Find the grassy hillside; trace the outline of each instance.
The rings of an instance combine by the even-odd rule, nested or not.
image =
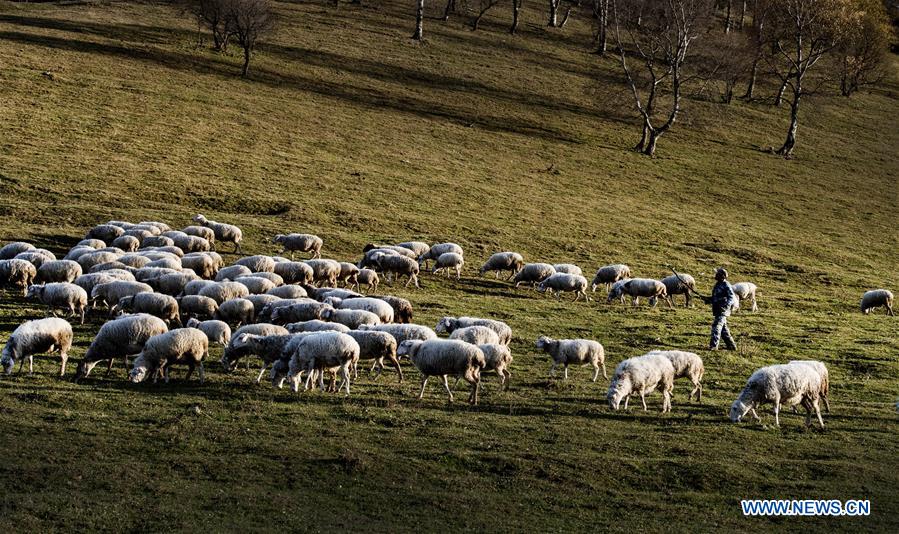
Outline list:
[[[354,260],[369,241],[456,241],[466,248],[467,272],[460,282],[425,276],[421,291],[389,290],[414,302],[417,322],[432,325],[443,315],[484,315],[507,321],[515,329],[512,390],[500,393],[494,377],[487,378],[481,406],[448,405],[434,380],[419,402],[415,370],[401,386],[390,376],[360,379],[349,399],[317,393],[300,395],[253,384],[253,371],[224,375],[212,361],[208,382],[134,387],[123,380],[123,370],[76,385],[54,378],[58,360],[38,360],[36,375],[0,378],[1,523],[7,530],[241,530],[249,528],[412,530],[691,530],[775,528],[896,531],[899,521],[898,441],[899,339],[895,318],[857,313],[860,294],[876,286],[898,290],[896,210],[899,203],[899,89],[894,62],[885,84],[847,99],[815,98],[805,102],[796,159],[787,162],[764,152],[782,141],[789,113],[763,101],[725,105],[693,99],[653,160],[627,150],[639,137],[613,62],[588,53],[588,22],[576,17],[562,30],[546,29],[542,5],[529,5],[518,37],[504,32],[509,13],[498,10],[474,33],[458,17],[447,23],[426,19],[424,45],[411,42],[413,4],[390,1],[364,6],[279,2],[280,28],[254,59],[249,80],[238,78],[240,55],[222,56],[196,46],[196,28],[189,18],[164,3],[0,4],[0,242],[23,239],[61,253],[99,221],[159,219],[183,227],[196,212],[242,226],[248,253],[276,253],[269,239],[277,232],[310,231],[324,237],[326,256]],[[498,250],[519,250],[528,261],[574,262],[590,273],[604,263],[627,262],[639,276],[665,277],[669,262],[694,275],[706,293],[718,264],[760,287],[760,312],[737,314],[730,322],[741,348],[737,353],[706,353],[709,309],[633,309],[596,302],[557,302],[476,274],[479,263]],[[657,347],[699,351],[707,365],[704,403],[685,402],[687,387],[678,383],[673,413],[613,412],[604,405],[606,382],[589,383],[587,369],[574,369],[568,382],[548,378],[549,360],[532,348],[537,335],[594,338],[605,344],[609,373],[619,361]],[[725,412],[754,368],[797,358],[819,358],[831,366],[831,407],[826,431],[805,431],[800,417],[784,413],[780,430],[767,409],[763,425],[729,423]],[[869,518],[744,520],[740,498],[872,498],[874,514]],[[5,290],[0,296],[0,338],[44,310]],[[77,331],[76,362],[104,319],[98,314]]]

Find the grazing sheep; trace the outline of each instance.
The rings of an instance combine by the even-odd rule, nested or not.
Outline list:
[[[353,310],[363,310],[375,314],[378,318],[380,323],[389,323],[394,322],[394,310],[391,304],[379,298],[367,297],[363,297],[343,299],[339,299],[330,297],[324,301],[338,309]]]
[[[346,388],[346,394],[350,395],[350,375],[349,371],[359,359],[360,351],[359,345],[354,338],[346,334],[338,332],[320,332],[307,334],[297,345],[289,361],[288,379],[291,383],[293,392],[299,391],[299,381],[304,371],[308,373],[305,390],[312,387],[314,377],[318,371],[320,388],[324,389],[323,378],[323,370],[339,368],[343,382],[342,387]]]
[[[312,252],[312,259],[316,259],[321,258],[321,249],[323,245],[323,241],[320,237],[310,234],[292,233],[290,234],[278,234],[273,238],[273,242],[281,244],[283,248],[282,253],[290,252],[291,260],[294,252]]]
[[[97,239],[85,239],[78,242],[72,250],[76,248],[83,247],[87,247],[95,249],[98,249],[106,247],[106,243],[101,240]],[[0,249],[0,259],[2,259],[2,249]]]
[[[244,298],[233,298],[220,303],[213,317],[229,324],[235,324],[235,327],[239,327],[244,324],[248,324],[253,322],[255,312],[255,308],[252,302]]]
[[[98,239],[108,244],[117,238],[123,235],[125,231],[122,227],[110,224],[103,224],[94,227],[89,230],[84,239]]]
[[[862,313],[867,314],[871,312],[874,308],[881,307],[885,307],[889,316],[893,316],[892,304],[894,296],[891,291],[885,289],[869,290],[862,296],[860,308]]]
[[[800,403],[807,410],[806,426],[811,426],[811,414],[814,409],[822,429],[824,425],[818,403],[822,388],[821,376],[814,367],[803,364],[783,364],[764,367],[757,370],[751,375],[746,385],[730,408],[730,419],[734,422],[740,422],[745,415],[751,412],[757,421],[761,420],[755,409],[759,405],[770,402],[774,405],[775,425],[779,427],[779,414],[781,405],[792,406]]]
[[[356,277],[356,288],[360,290],[360,285],[364,285],[368,286],[368,289],[372,291],[376,291],[380,281],[377,272],[371,269],[366,268],[360,269]]]
[[[303,287],[296,285],[284,285],[270,289],[266,294],[285,299],[292,299],[308,297],[308,293]]]
[[[138,248],[140,247],[143,240],[158,234],[154,234],[153,231],[158,232],[158,228],[152,227],[154,231],[142,228],[132,228],[125,231],[124,235],[113,241],[113,246],[125,249],[125,247],[115,244],[117,240],[127,237],[132,237],[137,240]]]
[[[363,248],[363,252],[369,255],[368,253],[376,251],[408,257],[415,260],[417,257],[411,249],[404,247],[389,245],[378,245],[370,243]]]
[[[480,344],[479,347],[484,355],[486,364],[483,371],[495,371],[500,381],[500,390],[508,389],[512,374],[509,368],[511,366],[513,359],[511,352],[508,346],[500,344]]]
[[[572,274],[572,275],[583,276],[581,268],[576,265],[572,264],[567,264],[564,263],[552,265],[557,273]]]
[[[83,272],[81,266],[77,262],[70,260],[57,260],[44,263],[37,270],[36,282],[63,282],[73,283]]]
[[[457,280],[461,278],[461,272],[464,265],[464,260],[462,255],[454,253],[445,253],[438,257],[432,270],[432,274],[436,274],[439,270],[444,270],[447,277],[450,277],[451,271],[454,270],[456,275]]]
[[[261,272],[254,272],[249,275],[241,276],[237,278],[251,277],[262,278],[272,283],[276,287],[284,285],[283,278],[273,272]]]
[[[304,302],[277,307],[271,313],[271,322],[275,324],[283,324],[316,319],[323,319],[322,315],[324,311],[334,309],[329,305],[314,301]],[[272,305],[267,306],[267,308],[276,304],[281,304],[277,302]]]
[[[95,286],[92,290],[90,297],[95,306],[102,302],[106,306],[110,308],[116,304],[123,298],[129,296],[133,296],[140,293],[152,293],[153,289],[150,285],[141,282],[116,280],[118,281],[103,283]]]
[[[356,265],[346,262],[339,262],[341,269],[338,279],[343,282],[345,287],[355,287],[358,289],[359,285],[358,281],[358,277],[360,270]]]
[[[684,351],[674,350],[660,351],[652,351],[647,354],[655,354],[663,356],[669,359],[672,364],[674,371],[674,379],[685,377],[689,379],[693,387],[687,398],[691,401],[695,393],[697,402],[701,402],[702,388],[701,382],[704,374],[704,365],[702,360],[697,354]]]
[[[249,267],[242,265],[230,265],[232,266],[225,267],[219,270],[215,276],[215,281],[219,282],[223,281],[234,280],[242,276],[251,276],[253,271]]]
[[[190,225],[181,230],[182,232],[190,236],[195,236],[204,239],[212,245],[215,243],[215,232],[210,228],[204,226]]]
[[[542,293],[549,290],[551,294],[555,294],[556,298],[560,300],[562,292],[575,292],[574,302],[583,296],[588,301],[592,300],[586,294],[587,280],[583,276],[557,272],[544,280],[537,286],[537,291]]]
[[[307,334],[283,334],[261,335],[246,333],[234,334],[233,346],[242,356],[255,355],[261,359],[263,363],[255,382],[260,382],[267,368],[283,358],[289,358],[285,353],[289,347],[295,348],[297,340]]]
[[[488,327],[477,325],[456,329],[450,334],[449,339],[455,339],[476,345],[489,344],[499,344],[499,337],[495,331]]]
[[[122,312],[135,313],[144,313],[158,317],[164,321],[170,326],[173,321],[180,326],[182,323],[180,318],[178,302],[174,297],[158,293],[140,293],[136,295],[124,297],[112,308],[111,313],[113,315],[121,314]]]
[[[17,327],[10,336],[5,345],[0,356],[0,364],[7,375],[11,373],[16,361],[20,361],[19,374],[26,359],[29,364],[29,375],[33,375],[33,355],[42,353],[59,352],[61,359],[60,377],[64,375],[69,352],[71,348],[74,335],[71,325],[65,320],[57,318],[47,318],[25,322]]]
[[[201,279],[196,274],[191,271],[190,272],[172,273],[166,274],[145,280],[145,282],[152,287],[157,292],[175,297],[182,294],[187,284],[193,281]]]
[[[138,269],[143,268],[152,261],[152,259],[136,253],[130,253],[121,257],[116,261],[126,267]],[[97,265],[91,269],[96,269]]]
[[[147,340],[142,350],[135,359],[129,377],[133,383],[139,383],[152,374],[155,378],[156,370],[162,369],[165,383],[169,383],[169,368],[176,363],[188,365],[188,372],[184,380],[189,379],[195,368],[198,368],[199,381],[201,385],[205,380],[203,361],[208,355],[208,349],[209,341],[205,333],[195,328],[183,328],[156,335]]]
[[[376,256],[375,261],[377,270],[386,273],[388,278],[388,283],[391,282],[390,278],[392,274],[396,274],[397,280],[401,276],[408,276],[408,280],[404,287],[408,287],[409,284],[414,282],[415,288],[420,288],[418,280],[418,275],[420,270],[419,265],[416,261],[404,256],[394,255],[385,255]]]
[[[87,272],[89,273],[94,273],[110,271],[125,271],[133,274],[137,270],[118,261],[114,261],[92,266]]]
[[[207,337],[210,344],[215,343],[223,347],[227,346],[230,341],[232,334],[230,326],[225,322],[217,320],[212,320],[200,321],[194,318],[190,318],[185,325],[187,328],[196,328],[203,332]]]
[[[216,222],[208,219],[201,214],[197,214],[193,219],[193,221],[205,227],[211,228],[215,235],[215,239],[223,243],[229,242],[234,244],[234,253],[241,254],[242,252],[240,244],[242,240],[242,231],[238,227],[234,225]]]
[[[161,267],[143,267],[143,268],[132,271],[136,281],[147,283],[149,280],[172,274],[182,274],[182,270],[178,269],[173,269]],[[196,274],[191,271],[190,274]]]
[[[311,266],[307,265],[306,263],[289,261],[290,262],[276,262],[274,269],[274,273],[282,277],[285,284],[312,284],[314,280],[314,272]]]
[[[212,250],[212,244],[201,237],[191,235],[187,235],[179,232],[178,234],[170,233],[167,235],[172,239],[174,246],[180,248],[183,252],[188,253],[204,252]]]
[[[691,301],[691,292],[695,290],[696,285],[694,277],[688,274],[681,274],[679,275],[672,275],[662,279],[661,282],[666,288],[666,299],[670,307],[674,307],[674,295],[685,295],[685,307],[690,307]],[[651,304],[655,305],[655,300],[653,299]]]
[[[459,328],[463,328],[471,326],[487,326],[497,333],[502,344],[509,345],[512,337],[512,329],[505,323],[497,320],[469,317],[457,317],[444,316],[437,324],[434,330],[437,333],[450,333]]]
[[[22,260],[12,259],[0,260],[0,284],[11,285],[22,289],[23,295],[27,294],[27,289],[33,282],[37,275],[37,269],[29,262]]]
[[[620,363],[616,368],[607,393],[607,400],[612,410],[618,410],[622,399],[624,400],[624,408],[627,409],[630,395],[640,395],[644,411],[648,411],[645,399],[646,394],[657,389],[663,396],[662,413],[671,411],[671,393],[673,389],[674,373],[674,368],[670,360],[664,356],[659,354],[650,353],[639,357],[630,358]]]
[[[122,235],[112,241],[111,245],[115,247],[119,248],[126,252],[134,252],[138,250],[141,244],[140,240],[136,237],[129,235]]]
[[[534,287],[556,273],[555,269],[552,265],[544,263],[530,263],[524,265],[514,276],[513,281],[516,288],[523,284],[529,284]]]
[[[242,265],[249,268],[251,272],[274,272],[274,267],[276,263],[270,256],[260,255],[255,255],[241,258],[234,263],[237,265]]]
[[[24,252],[17,255],[14,259],[27,261],[33,264],[36,269],[41,267],[46,262],[55,260],[55,257],[51,257],[39,252],[36,248],[34,251]]]
[[[632,297],[632,306],[638,306],[640,297],[646,297],[654,307],[658,298],[665,298],[667,303],[667,294],[665,285],[661,281],[650,279],[643,279],[635,278],[625,281],[621,281],[613,286],[607,297],[607,303],[611,303],[615,299],[619,299],[623,301],[623,296],[628,295]]]
[[[410,241],[396,244],[395,246],[405,248],[411,250],[416,258],[417,258],[429,251],[431,247],[429,244],[423,242],[415,241]]]
[[[171,238],[166,236],[159,235],[147,237],[142,240],[141,245],[143,248],[152,247],[164,247],[175,246],[175,241]]]
[[[0,248],[0,260],[7,260],[15,258],[18,254],[35,250],[35,246],[29,243],[23,242],[11,242]],[[101,243],[100,247],[105,247],[105,243]]]
[[[739,310],[742,302],[743,301],[748,299],[751,304],[751,311],[755,313],[758,309],[756,297],[757,291],[757,286],[750,282],[742,282],[731,285],[736,297],[736,301],[733,307],[734,311]]]
[[[549,354],[553,361],[550,371],[550,376],[554,375],[556,367],[561,364],[564,369],[564,379],[568,380],[568,368],[569,364],[584,365],[592,365],[594,373],[591,381],[596,382],[601,367],[604,378],[608,378],[606,372],[604,350],[603,346],[596,341],[584,339],[561,339],[557,340],[546,336],[540,336],[535,343],[536,348]]]
[[[352,329],[356,329],[361,325],[376,325],[381,323],[380,319],[373,313],[364,310],[350,309],[336,309],[330,308],[322,311],[320,315],[322,320],[339,323],[347,326]]]
[[[109,362],[107,374],[111,368],[114,360],[120,357],[125,359],[127,368],[127,356],[142,352],[145,342],[155,335],[167,332],[168,328],[161,319],[147,314],[136,314],[120,317],[106,323],[102,326],[89,347],[83,359],[78,365],[74,378],[76,382],[82,378],[87,377],[96,364],[105,360]]]
[[[432,376],[438,376],[442,378],[444,386],[449,396],[449,402],[453,402],[453,395],[448,383],[448,376],[462,377],[473,386],[468,400],[472,405],[477,405],[481,371],[486,365],[484,354],[478,346],[456,340],[435,339],[427,341],[407,340],[398,345],[397,356],[407,355],[422,375],[422,387],[418,398],[422,400],[428,379]]]
[[[315,319],[316,320],[302,321],[285,325],[285,328],[291,333],[317,332],[320,331],[336,331],[345,333],[351,330],[348,326],[340,323],[323,321]]]
[[[212,279],[217,275],[218,271],[217,263],[213,257],[200,253],[190,253],[181,258],[181,264],[182,268],[193,270],[201,279]]]
[[[266,294],[252,294],[242,298],[250,301],[254,307],[254,317],[258,317],[264,308],[271,303],[280,301],[282,298],[274,295]]]
[[[490,256],[486,262],[479,268],[479,273],[482,277],[486,272],[493,271],[498,279],[501,271],[510,271],[508,279],[510,279],[521,270],[524,264],[524,260],[521,254],[514,252],[499,252]],[[459,257],[461,260],[461,253]],[[438,257],[438,264],[440,262]]]
[[[414,340],[427,341],[433,339],[437,339],[437,334],[430,328],[426,326],[414,324],[382,324],[378,325],[361,325],[358,330],[362,330],[386,332],[394,337],[398,344],[408,340]]]
[[[376,261],[379,256],[390,255],[395,256],[400,254],[392,249],[382,248],[368,248],[372,245],[367,245],[362,259],[358,262],[357,267],[361,269],[366,268],[377,267],[377,263]],[[404,249],[408,252],[408,250]]]
[[[185,285],[182,292],[182,296],[193,295],[198,295],[204,288],[212,286],[217,284],[217,282],[210,281],[206,280],[192,280]]]
[[[85,315],[88,302],[87,293],[79,285],[64,283],[54,283],[34,285],[29,286],[26,295],[26,299],[38,301],[48,306],[48,311],[52,312],[56,308],[61,308],[67,310],[71,316],[80,316],[80,323],[84,324]]]
[[[255,347],[247,344],[245,338],[241,341],[244,335],[263,336],[286,336],[290,334],[284,327],[266,323],[256,323],[258,324],[246,325],[236,330],[232,335],[230,340],[223,353],[221,360],[221,364],[226,372],[230,372],[235,369],[240,359],[246,356],[257,355],[259,354],[253,351]]]
[[[207,296],[217,301],[220,306],[224,302],[228,300],[245,297],[249,295],[249,291],[245,285],[235,282],[226,281],[224,282],[217,282],[211,285],[207,285],[200,290],[198,294],[202,296]]]
[[[181,259],[174,257],[165,257],[155,260],[154,260],[144,266],[143,268],[151,268],[170,269],[176,271],[180,271],[183,267]]]
[[[828,397],[829,393],[829,372],[825,364],[822,362],[814,360],[794,360],[787,363],[792,364],[806,365],[812,367],[819,375],[821,388],[819,394],[820,399],[824,402],[826,412],[830,413]]]
[[[306,260],[305,263],[312,268],[313,274],[313,283],[326,283],[330,287],[335,287],[341,271],[339,262],[329,259],[315,259],[311,260]]]
[[[176,299],[178,302],[180,313],[186,317],[200,318],[201,317],[210,318],[214,317],[218,307],[218,303],[213,299],[208,297],[197,295],[186,295]]]
[[[396,370],[399,384],[403,382],[403,373],[396,354],[397,343],[394,337],[385,332],[366,330],[351,330],[345,333],[354,338],[360,347],[359,360],[374,360],[370,373],[377,369],[375,377],[379,376],[384,369],[384,358],[388,359],[393,365]],[[353,378],[358,379],[357,365],[353,364]]]
[[[426,269],[428,260],[436,260],[441,254],[448,253],[455,253],[464,256],[464,252],[461,246],[454,243],[442,243],[433,245],[428,251],[418,257],[418,264],[423,264]]]
[[[94,287],[100,284],[114,281],[118,279],[104,272],[105,273],[95,273],[85,274],[77,278],[74,283],[83,289],[89,295],[91,294]]]
[[[103,264],[117,261],[122,254],[112,251],[98,250],[79,256],[76,261],[81,265],[83,271],[89,271],[92,267]]]
[[[621,264],[605,265],[598,269],[592,282],[592,291],[595,292],[597,287],[603,283],[606,287],[608,292],[611,288],[612,284],[627,279],[631,279],[631,270],[627,265]]]
[[[68,260],[77,261],[78,258],[84,255],[91,253],[96,252],[98,249],[87,246],[76,245],[76,246],[69,250],[63,259]],[[106,245],[101,241],[96,240],[101,244],[101,248]]]
[[[345,299],[363,298],[363,295],[350,290],[337,288],[319,288],[314,291],[315,299],[323,302],[329,299],[336,299],[338,302]],[[311,295],[313,294],[307,289],[307,293]]]
[[[256,322],[270,322],[272,315],[276,309],[302,303],[313,302],[315,300],[308,298],[304,298],[282,298],[270,302],[264,305],[261,311],[256,314]]]
[[[383,296],[373,296],[370,298],[376,298],[384,301],[390,305],[393,310],[393,320],[388,322],[407,323],[411,323],[413,319],[414,310],[410,301],[404,298],[388,295]]]
[[[278,286],[269,279],[257,276],[242,276],[242,277],[235,279],[234,282],[244,285],[246,287],[250,294],[264,294]]]

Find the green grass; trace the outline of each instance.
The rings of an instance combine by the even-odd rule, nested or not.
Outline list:
[[[0,241],[26,239],[61,253],[94,224],[111,219],[159,219],[181,227],[197,212],[242,226],[249,253],[276,253],[269,236],[284,231],[312,231],[324,237],[326,256],[353,260],[367,241],[452,240],[464,245],[469,265],[461,282],[424,276],[422,291],[390,290],[413,301],[418,322],[433,325],[441,315],[478,315],[504,319],[514,328],[512,390],[500,393],[494,378],[486,379],[481,406],[449,405],[433,380],[423,401],[417,401],[417,372],[399,387],[392,376],[360,379],[349,399],[317,393],[301,395],[252,384],[252,371],[223,376],[213,364],[207,384],[132,385],[101,373],[79,385],[56,379],[57,360],[38,360],[36,375],[0,379],[1,525],[8,530],[339,530],[691,530],[896,530],[899,525],[897,322],[881,313],[863,317],[856,308],[864,289],[899,286],[896,266],[899,122],[895,61],[886,84],[848,98],[809,98],[804,105],[796,160],[786,161],[763,152],[782,141],[789,113],[763,101],[725,105],[692,99],[653,160],[627,150],[639,137],[614,62],[588,53],[589,27],[581,16],[560,31],[544,28],[544,6],[528,6],[520,36],[506,35],[507,11],[497,11],[474,33],[457,18],[447,23],[426,19],[426,44],[410,42],[413,4],[389,1],[366,8],[280,2],[281,29],[255,56],[249,80],[238,78],[240,55],[220,56],[196,46],[195,26],[166,4],[0,4]],[[730,322],[741,348],[737,353],[705,353],[710,315],[707,309],[651,309],[553,301],[475,274],[478,263],[497,250],[517,250],[530,261],[575,262],[589,272],[606,263],[627,262],[640,276],[663,277],[669,262],[694,275],[707,293],[715,265],[760,285],[760,312],[736,314]],[[532,348],[537,335],[594,337],[605,345],[610,373],[618,361],[658,347],[699,351],[707,363],[703,404],[685,402],[687,387],[678,383],[673,413],[611,412],[604,404],[606,383],[589,384],[587,369],[574,369],[568,383],[548,378],[549,361]],[[785,414],[778,430],[767,410],[764,425],[729,423],[725,412],[754,368],[795,358],[820,358],[831,367],[831,412],[825,431],[803,430],[801,417]],[[871,498],[874,513],[868,518],[743,519],[740,498]],[[44,311],[10,291],[0,296],[0,337]],[[103,320],[96,316],[77,330],[76,362]]]

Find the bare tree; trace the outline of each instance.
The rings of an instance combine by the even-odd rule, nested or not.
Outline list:
[[[523,4],[523,0],[512,0],[513,15],[513,19],[510,28],[510,33],[514,35],[516,32],[519,24],[520,18],[520,11]]]
[[[593,17],[596,22],[596,32],[594,38],[594,42],[596,46],[596,54],[603,55],[607,52],[609,17],[609,4],[610,0],[593,0]]]
[[[228,42],[230,37],[230,32],[227,23],[231,0],[190,0],[187,6],[187,8],[197,20],[198,26],[207,28],[211,31],[213,38],[213,49],[220,52],[226,51]]]
[[[244,61],[241,72],[242,76],[247,77],[249,70],[249,66],[252,53],[256,46],[259,39],[274,30],[274,17],[271,5],[268,0],[230,0],[230,8],[228,18],[228,26],[234,38],[242,48],[244,52]]]
[[[549,0],[549,19],[547,25],[551,27],[556,27],[560,28],[564,26],[569,18],[572,10],[570,5],[561,21],[559,21],[558,15],[562,0]]]
[[[750,42],[750,37],[743,33],[733,32],[729,33],[715,32],[709,32],[698,45],[695,61],[697,72],[696,77],[702,82],[696,92],[697,96],[716,91],[722,103],[728,104],[732,102],[737,84],[748,75],[754,56],[754,49]]]
[[[766,27],[769,36],[766,40],[772,43],[775,51],[769,60],[773,70],[781,81],[783,89],[789,89],[790,111],[790,122],[785,141],[776,153],[785,157],[791,157],[794,149],[799,122],[800,104],[803,96],[810,92],[805,83],[809,72],[839,43],[840,31],[844,29],[848,14],[849,0],[767,0],[761,8],[767,9],[769,21]]]
[[[421,41],[423,37],[423,27],[424,5],[424,0],[417,0],[416,15],[416,24],[412,39],[416,40]]]
[[[674,124],[681,109],[683,84],[689,77],[686,69],[688,54],[694,41],[707,29],[712,8],[710,0],[612,0],[615,35],[620,57],[620,64],[642,121],[642,136],[635,149],[647,155],[654,155],[658,138],[665,134]]]
[[[885,75],[884,67],[890,39],[889,19],[883,4],[880,0],[854,0],[854,6],[857,14],[844,34],[836,50],[840,63],[840,90],[842,95],[847,97],[863,86],[879,82]]]

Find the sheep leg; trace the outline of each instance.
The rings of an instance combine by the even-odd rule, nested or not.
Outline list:
[[[62,377],[65,375],[65,371],[66,365],[68,358],[68,354],[64,352],[60,353],[61,359],[61,366],[60,375],[58,376]]]
[[[640,392],[640,394],[641,400],[644,411],[648,411],[648,409],[647,405],[645,401],[645,393],[642,389]]]
[[[551,366],[550,373],[549,373],[551,377],[555,375],[555,371],[557,364],[558,363],[554,361]]]
[[[342,379],[343,379],[347,396],[351,395],[350,394],[350,385],[349,362],[346,362],[341,368]]]
[[[774,401],[774,406],[775,424],[778,428],[780,426],[779,421],[780,402],[779,399]]]
[[[564,365],[564,380],[568,380],[568,365],[566,362]]]
[[[256,382],[257,384],[260,383],[268,365],[267,363],[263,362],[263,364],[257,377]]]
[[[817,399],[813,401],[812,405],[814,409],[820,425],[822,429],[824,428],[824,424],[822,416],[820,411],[820,407],[818,402]]]
[[[594,364],[594,374],[592,380],[594,382],[596,382],[599,374],[599,366],[598,364]]]
[[[28,356],[29,368],[29,376],[33,376],[33,358],[34,358],[33,354],[32,354]]]
[[[507,391],[509,390],[512,374],[507,368],[503,368],[503,374],[505,378],[503,382],[503,389]]]
[[[167,385],[169,383],[170,375],[170,369],[168,365],[163,366],[163,375],[164,381]]]
[[[829,402],[826,396],[823,396],[822,399],[824,402],[825,407],[825,411],[828,413],[830,413],[829,404]]]
[[[601,365],[602,365],[602,370],[604,378],[605,379],[608,381],[608,378],[606,370],[606,365],[604,360]]]
[[[399,379],[399,383],[403,383],[403,375],[401,367],[397,357],[395,355],[391,355],[390,358],[397,372]]]
[[[448,375],[442,375],[443,383],[446,390],[449,396],[449,401],[451,404],[454,400],[453,395],[448,383]]]
[[[624,410],[627,410],[630,396],[630,394],[624,396]]]
[[[203,384],[205,381],[205,372],[204,367],[202,361],[198,363],[198,375],[200,384]]]
[[[418,397],[420,399],[422,399],[428,379],[428,377],[427,376],[423,376],[422,380],[421,389],[420,393]]]
[[[108,361],[108,365],[107,370],[104,376],[104,378],[109,376],[108,375],[110,374],[114,359],[112,358],[111,357]],[[127,363],[126,365],[126,370],[127,368]]]
[[[20,361],[20,366],[17,374],[21,374],[25,361],[26,358],[24,356]]]

